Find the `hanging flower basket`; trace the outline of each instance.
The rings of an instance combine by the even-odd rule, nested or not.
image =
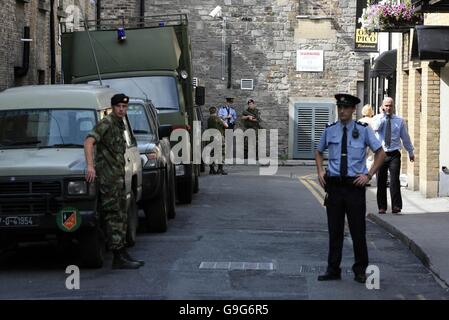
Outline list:
[[[375,4],[370,4],[367,8],[363,9],[363,13],[358,22],[361,23],[363,28],[369,31],[388,32],[408,32],[410,28],[414,28],[414,26],[423,24],[423,15],[417,12],[414,6],[411,5],[410,1],[406,1],[405,3],[398,3],[393,0],[385,0]]]

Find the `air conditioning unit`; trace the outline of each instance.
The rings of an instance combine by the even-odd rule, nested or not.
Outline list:
[[[252,79],[241,79],[241,90],[254,90],[254,80]]]

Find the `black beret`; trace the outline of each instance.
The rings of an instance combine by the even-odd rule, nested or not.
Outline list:
[[[126,105],[129,101],[129,97],[122,93],[118,94],[115,94],[111,99],[111,104],[112,106],[116,105],[120,103],[126,103]]]
[[[357,97],[353,96],[349,94],[336,94],[335,97],[337,106],[341,105],[342,106],[355,106],[361,102],[361,100]]]
[[[235,99],[232,97],[226,97],[226,99],[225,97],[226,101],[232,101]]]

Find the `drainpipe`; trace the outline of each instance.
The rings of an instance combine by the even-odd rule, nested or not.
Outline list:
[[[55,41],[56,43],[55,34],[55,12],[54,8],[55,4],[55,0],[51,0],[50,3],[50,64],[51,80],[51,84],[55,84],[56,82],[56,46]]]
[[[101,0],[97,0],[96,3],[96,21],[97,19],[96,23],[97,29],[101,24]]]
[[[140,26],[142,29],[145,25],[145,21],[144,19],[145,13],[145,0],[140,0],[139,16],[141,17],[140,20]]]

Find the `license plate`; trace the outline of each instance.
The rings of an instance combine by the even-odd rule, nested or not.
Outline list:
[[[32,216],[0,216],[0,227],[5,227],[26,226],[33,226],[37,225],[37,218]]]

